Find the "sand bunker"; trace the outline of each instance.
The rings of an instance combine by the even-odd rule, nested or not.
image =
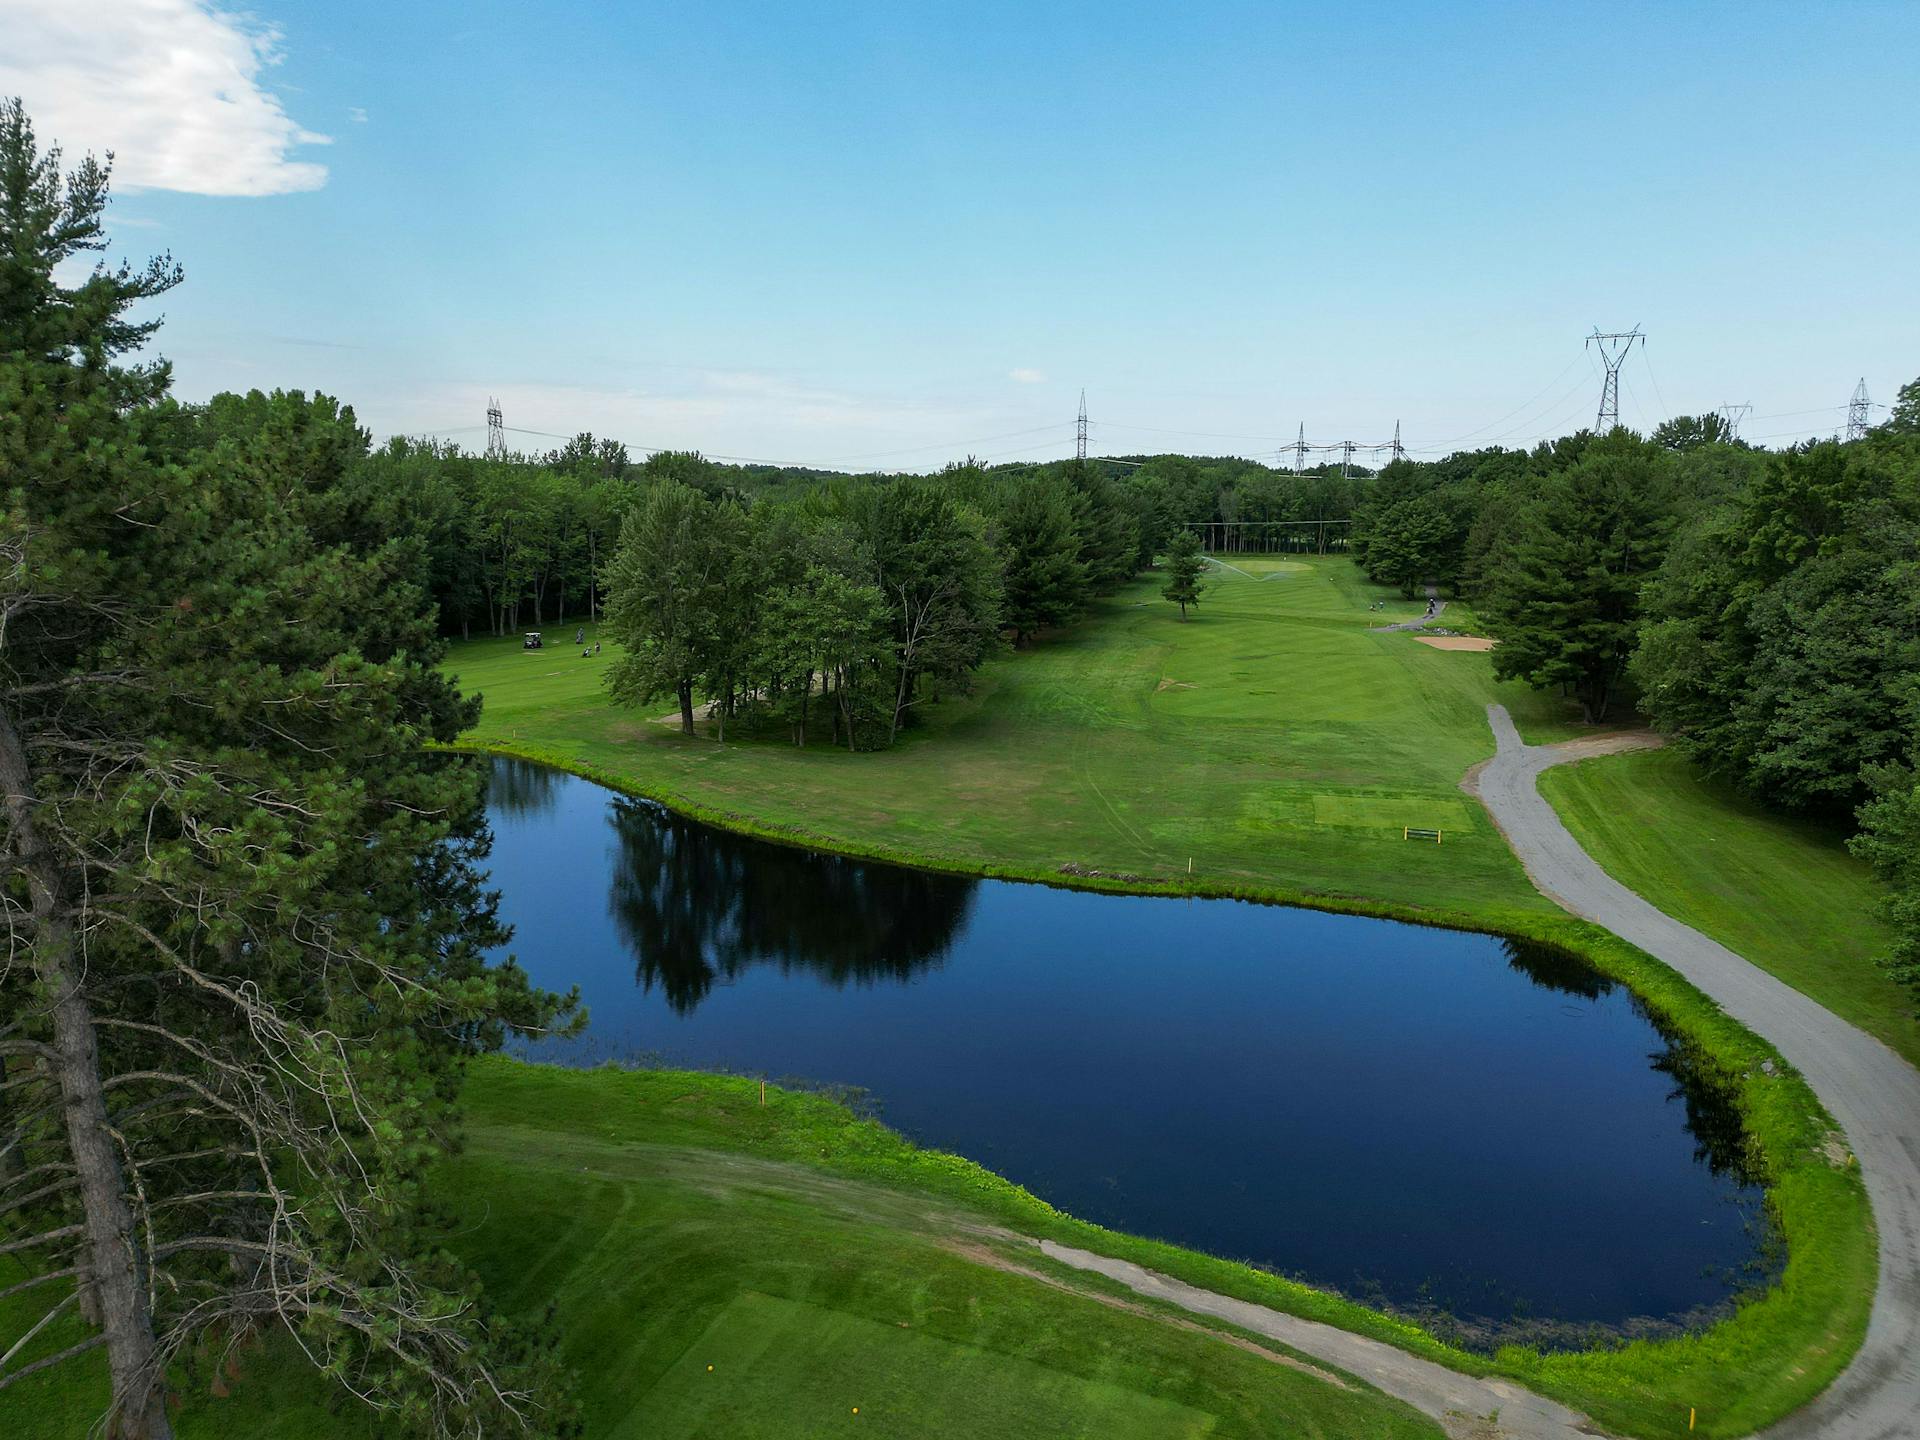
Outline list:
[[[1439,650],[1483,652],[1492,650],[1498,642],[1490,638],[1459,636],[1428,636],[1420,635],[1415,637],[1420,643]]]

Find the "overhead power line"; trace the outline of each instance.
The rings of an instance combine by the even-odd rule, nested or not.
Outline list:
[[[1526,401],[1494,421],[1438,445],[1407,445],[1402,438],[1402,423],[1396,420],[1391,440],[1308,442],[1303,422],[1274,456],[1275,467],[1305,473],[1311,455],[1338,456],[1342,474],[1350,474],[1357,456],[1398,458],[1454,453],[1467,441],[1477,439],[1484,445],[1512,442],[1522,445],[1564,434],[1579,403],[1566,404],[1588,381],[1582,377],[1543,405],[1539,403],[1580,361],[1576,358]],[[955,442],[940,442],[846,455],[818,462],[700,451],[706,458],[731,463],[829,471],[860,461],[943,451],[982,460],[1066,448],[1068,426],[1064,421]],[[1583,347],[1603,387],[1595,424],[1604,432],[1619,423],[1619,388],[1624,383],[1644,425],[1649,419],[1621,368],[1636,343],[1645,349],[1646,334],[1638,324],[1628,332],[1591,332]],[[1716,408],[1736,438],[1745,422],[1846,412],[1845,436],[1858,439],[1870,429],[1872,411],[1890,408],[1869,398],[1863,377],[1847,404],[1753,415],[1751,403],[1726,404]],[[1075,457],[1131,466],[1145,463],[1089,454],[1093,429],[1273,443],[1280,438],[1266,433],[1198,431],[1091,420],[1083,389],[1071,431]],[[507,432],[565,442],[575,436],[504,423],[501,401],[490,397],[486,410],[487,457],[504,458]],[[982,455],[974,451],[978,444],[1042,434],[1055,438]],[[683,447],[624,443],[630,452],[648,456]],[[1648,369],[1664,417],[1671,414],[1650,363]],[[426,433],[447,435],[471,433],[481,426],[458,426]],[[1814,431],[1782,432],[1752,438],[1763,440],[1818,433]],[[1526,417],[1503,431],[1487,434],[1516,416]]]

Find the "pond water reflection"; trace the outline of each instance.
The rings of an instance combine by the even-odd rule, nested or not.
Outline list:
[[[1625,1326],[1698,1317],[1764,1275],[1767,1234],[1761,1192],[1744,1173],[1737,1115],[1626,992],[1572,957],[1492,937],[1245,902],[1114,896],[946,876],[784,847],[722,833],[555,771],[505,760],[492,762],[493,877],[518,958],[540,984],[581,987],[593,1019],[584,1037],[532,1046],[536,1057],[570,1064],[636,1056],[863,1088],[886,1121],[916,1140],[972,1157],[1082,1218],[1249,1261],[1381,1304],[1462,1317],[1482,1340],[1521,1324]]]

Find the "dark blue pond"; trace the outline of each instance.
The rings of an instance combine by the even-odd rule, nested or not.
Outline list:
[[[883,1119],[914,1139],[974,1158],[1081,1218],[1246,1260],[1381,1304],[1461,1316],[1479,1338],[1528,1327],[1697,1320],[1763,1275],[1766,1227],[1760,1191],[1741,1176],[1739,1123],[1721,1095],[1697,1077],[1626,991],[1565,956],[1483,936],[1243,902],[1121,897],[938,875],[796,850],[723,834],[554,771],[498,760],[491,789],[492,869],[515,954],[539,984],[581,988],[593,1021],[582,1039],[535,1047],[539,1058],[577,1064],[629,1057],[854,1086],[869,1091]]]

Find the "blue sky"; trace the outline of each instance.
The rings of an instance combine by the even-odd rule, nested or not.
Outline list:
[[[140,11],[142,24],[59,32],[65,0],[0,0],[27,36],[0,75],[69,149],[113,145],[122,161],[117,250],[171,249],[190,276],[164,307],[179,393],[287,385],[339,393],[376,433],[442,431],[475,446],[490,393],[515,426],[786,461],[915,467],[957,455],[1070,454],[1074,403],[1086,387],[1097,450],[1270,453],[1303,422],[1310,440],[1384,440],[1397,420],[1416,449],[1499,435],[1516,442],[1590,423],[1599,385],[1582,333],[1644,324],[1650,343],[1624,370],[1623,419],[1643,428],[1674,411],[1751,401],[1750,437],[1833,429],[1858,377],[1881,402],[1920,371],[1919,6],[774,4],[612,5],[262,0],[239,22],[189,0],[92,0],[86,9]],[[235,45],[235,59],[148,76],[153,57]],[[191,127],[207,87],[228,98]],[[73,76],[99,64],[97,97]]]

